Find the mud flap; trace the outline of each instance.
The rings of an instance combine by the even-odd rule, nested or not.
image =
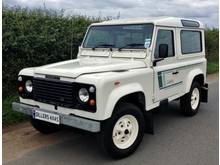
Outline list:
[[[168,99],[166,99],[161,101],[160,102],[160,107],[159,105],[160,112],[163,112],[169,109],[169,106]]]
[[[201,98],[201,102],[207,103],[208,101],[208,84],[206,83],[205,85],[201,87],[201,91],[202,97]]]
[[[145,126],[145,133],[150,134],[154,135],[152,134],[154,134],[153,125],[153,116],[152,112],[148,111],[146,112],[144,112]]]

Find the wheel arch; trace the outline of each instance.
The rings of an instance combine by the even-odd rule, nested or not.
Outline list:
[[[112,115],[113,111],[114,111],[116,106],[120,103],[125,102],[131,103],[137,106],[139,109],[144,110],[145,108],[145,99],[144,91],[140,84],[134,83],[136,84],[133,84],[125,85],[113,90],[109,95],[108,99],[106,101],[105,107],[103,107],[104,109],[103,114],[104,120],[110,118]]]
[[[119,104],[123,102],[125,102],[133,104],[138,107],[141,111],[144,111],[145,109],[145,97],[144,93],[139,91],[140,92],[137,92],[131,93],[120,98],[115,105],[115,107]],[[115,108],[114,109],[115,111]]]
[[[152,135],[154,134],[153,123],[153,115],[151,111],[145,111],[145,104],[146,100],[145,96],[143,92],[133,92],[135,93],[131,93],[120,98],[115,105],[114,110],[113,109],[112,114],[116,112],[119,109],[115,108],[121,105],[119,104],[128,103],[135,105],[138,108],[142,114],[143,115],[145,124],[144,125],[145,129],[145,133],[152,134]]]
[[[201,86],[203,86],[205,82],[205,78],[203,73],[201,69],[194,69],[196,70],[191,70],[193,71],[189,72],[187,79],[186,78],[187,82],[185,92],[186,93],[188,93],[190,90],[191,86],[193,82],[193,81],[197,81],[200,85]]]

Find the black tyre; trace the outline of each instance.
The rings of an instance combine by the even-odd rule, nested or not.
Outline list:
[[[183,114],[187,116],[191,116],[195,115],[198,111],[200,105],[201,97],[201,87],[198,82],[194,81],[192,84],[190,91],[182,97],[181,96],[180,103],[180,107]]]
[[[57,132],[61,130],[60,128],[59,128],[55,125],[51,123],[45,122],[40,120],[34,119],[30,116],[30,122],[33,127],[38,131],[44,134],[48,134]]]
[[[144,124],[145,124],[143,115],[139,108],[132,104],[128,103],[123,103],[118,106],[117,106],[112,115],[111,118],[103,122],[101,131],[98,135],[98,139],[102,149],[109,155],[113,157],[114,158],[123,158],[128,156],[134,152],[136,150],[140,143],[143,137],[144,133]]]

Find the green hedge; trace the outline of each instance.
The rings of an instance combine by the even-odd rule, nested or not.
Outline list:
[[[64,15],[64,9],[58,12],[44,8],[30,9],[17,6],[9,8],[3,4],[2,11],[2,59],[3,63],[2,66],[2,70],[3,98],[8,97],[16,91],[16,81],[18,72],[23,68],[29,67],[38,66],[59,61],[67,60],[71,58],[71,39],[72,41],[72,58],[76,58],[79,43],[82,42],[85,33],[88,26],[93,22],[97,22],[101,21],[101,18],[97,18],[84,16],[80,15]]]
[[[206,53],[206,57],[209,63],[210,62],[218,62],[219,60],[219,29],[213,27],[212,29],[208,28],[206,28],[205,33],[205,41]]]

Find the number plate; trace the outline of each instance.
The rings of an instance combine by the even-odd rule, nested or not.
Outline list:
[[[59,115],[52,114],[48,113],[33,109],[32,111],[32,115],[34,119],[36,119],[48,122],[55,124],[60,124],[60,119]]]

